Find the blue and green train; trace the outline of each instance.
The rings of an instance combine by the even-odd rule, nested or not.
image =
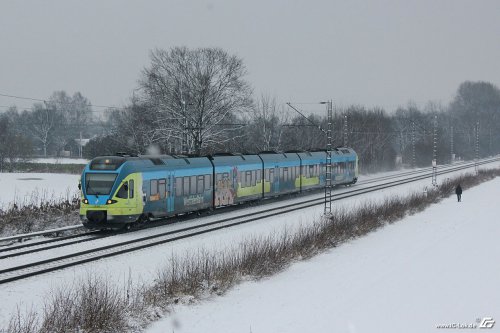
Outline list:
[[[147,221],[152,218],[167,217],[185,213],[218,208],[293,193],[321,188],[325,187],[326,161],[326,151],[315,152],[265,152],[253,155],[224,154],[202,157],[191,157],[167,155],[155,156],[142,155],[136,156],[122,154],[96,157],[86,166],[82,174],[80,183],[81,195],[80,217],[84,226],[90,229],[116,229]],[[332,185],[347,185],[356,183],[358,176],[358,156],[351,148],[337,148],[332,153]]]

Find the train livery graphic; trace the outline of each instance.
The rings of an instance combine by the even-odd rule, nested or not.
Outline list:
[[[167,217],[185,213],[218,208],[293,193],[322,188],[325,186],[326,158],[326,151],[314,152],[264,152],[252,155],[232,154],[219,154],[203,157],[190,157],[170,155],[155,156],[118,154],[114,156],[102,156],[92,159],[82,173],[80,184],[81,194],[80,217],[84,226],[90,229],[116,229],[147,221],[151,218]],[[358,156],[351,148],[338,148],[332,151],[332,185],[347,185],[356,183],[358,176]]]

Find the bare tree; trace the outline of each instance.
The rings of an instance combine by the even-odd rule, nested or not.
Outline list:
[[[242,60],[218,48],[205,48],[190,50],[184,47],[177,47],[167,51],[158,48],[150,53],[151,65],[144,69],[140,84],[148,104],[156,113],[155,119],[156,135],[165,141],[174,140],[183,142],[188,152],[200,153],[202,149],[208,145],[219,143],[224,140],[228,140],[228,131],[235,129],[222,126],[233,114],[247,112],[251,105],[251,89],[247,82],[243,80],[246,71]]]
[[[262,95],[259,100],[255,103],[254,107],[248,122],[250,124],[246,128],[248,147],[250,151],[255,151],[280,150],[283,148],[283,138],[284,130],[283,126],[288,121],[289,117],[283,106],[279,106],[275,98],[268,95]]]
[[[31,114],[29,114],[29,122],[27,125],[31,131],[33,138],[41,143],[44,155],[47,156],[47,148],[53,139],[53,135],[55,130],[56,120],[57,116],[54,110],[50,110],[41,104],[36,102],[33,106]]]

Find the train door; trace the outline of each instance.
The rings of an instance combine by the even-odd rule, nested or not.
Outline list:
[[[168,196],[167,187],[168,177],[162,177],[164,178],[150,179],[150,190],[149,201],[154,215],[158,216],[165,215],[167,212],[168,207],[167,206],[167,194]]]
[[[280,169],[278,165],[275,165],[273,173],[274,175],[273,192],[275,193],[279,193],[280,191]]]
[[[120,199],[119,201],[121,206],[122,206],[129,211],[131,210],[132,206],[131,198],[130,197],[129,193],[130,191],[133,196],[133,191],[134,181],[130,179],[130,183],[129,181],[124,181],[120,187],[116,194],[116,197]]]
[[[175,196],[174,189],[174,178],[171,174],[167,176],[166,181],[166,204],[167,212],[172,212],[174,209],[174,194]]]

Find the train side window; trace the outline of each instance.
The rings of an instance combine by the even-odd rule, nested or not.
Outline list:
[[[274,169],[270,169],[269,172],[269,180],[272,184],[274,181]]]
[[[158,180],[154,179],[153,178],[150,182],[150,193],[152,196],[157,194],[158,192]]]
[[[204,192],[204,176],[202,175],[197,177],[197,193],[200,194]]]
[[[129,183],[129,198],[134,198],[134,180],[130,180]]]
[[[158,180],[156,179],[152,179],[150,182],[150,200],[153,201],[159,200],[158,187]]]
[[[116,195],[116,197],[124,199],[127,199],[128,197],[128,193],[127,182],[124,182],[119,189]]]
[[[159,179],[158,182],[158,190],[159,198],[161,199],[165,199],[166,189],[166,179]]]
[[[216,174],[216,185],[215,183],[216,189],[219,189],[223,187],[222,180],[222,174],[218,173],[220,174]]]
[[[181,177],[176,177],[175,180],[175,190],[176,196],[182,196],[183,194],[182,187],[183,189],[183,178]]]
[[[256,177],[257,179],[256,175],[256,171],[254,169],[252,172],[252,186],[256,186]]]
[[[197,193],[196,184],[196,176],[191,176],[190,179],[190,192],[188,192],[192,195]]]
[[[207,190],[211,188],[211,176],[209,175],[205,175],[204,178],[204,186],[205,190]]]
[[[260,169],[256,171],[256,183],[260,183],[261,182],[262,170],[260,170]]]
[[[189,194],[189,177],[183,177],[183,194],[184,196]]]
[[[269,181],[269,171],[271,170],[267,169],[264,169],[264,179],[265,181]]]
[[[284,181],[288,181],[289,180],[288,177],[288,168],[286,167],[284,168],[283,169],[283,179]]]

